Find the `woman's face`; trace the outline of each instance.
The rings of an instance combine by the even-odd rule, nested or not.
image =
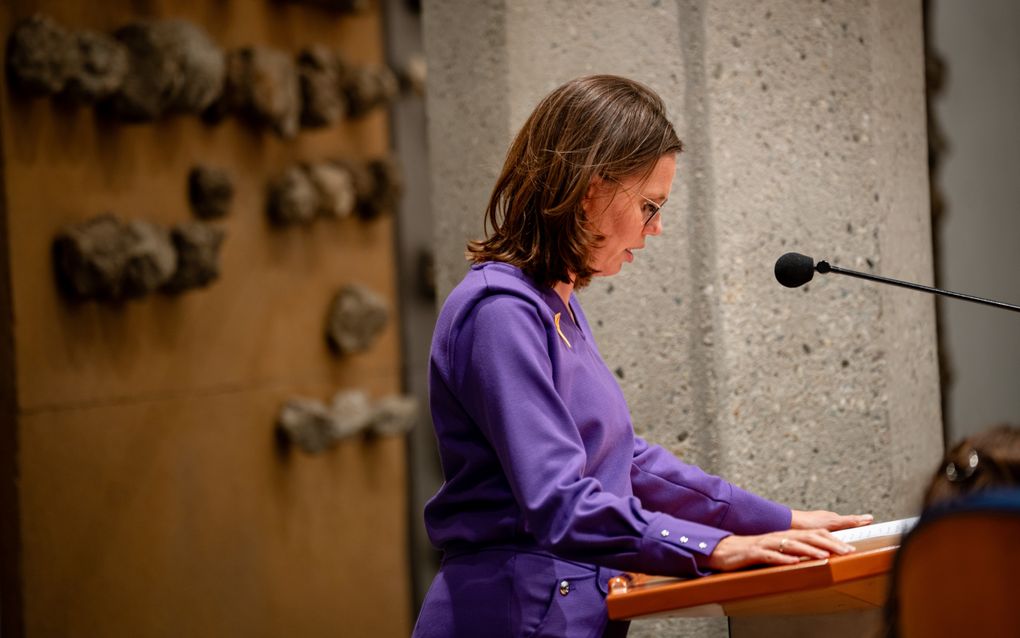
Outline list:
[[[593,268],[597,271],[595,276],[609,276],[619,272],[624,261],[633,262],[634,252],[644,247],[646,235],[659,235],[662,230],[662,221],[657,209],[664,205],[670,193],[676,167],[675,155],[671,153],[660,157],[647,179],[642,180],[643,174],[622,178],[618,182],[597,178],[591,184],[582,205],[586,214],[594,221],[596,229],[606,239],[592,252]]]

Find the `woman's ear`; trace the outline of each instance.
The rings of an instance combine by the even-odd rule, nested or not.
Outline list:
[[[593,209],[594,203],[600,193],[605,181],[601,176],[596,175],[591,178],[586,192],[581,203],[583,211],[587,217],[591,218]]]

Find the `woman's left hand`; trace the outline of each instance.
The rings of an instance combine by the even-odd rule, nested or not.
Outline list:
[[[791,529],[823,529],[831,531],[868,525],[874,522],[874,518],[871,514],[861,515],[841,515],[834,512],[821,510],[810,511],[792,510]]]

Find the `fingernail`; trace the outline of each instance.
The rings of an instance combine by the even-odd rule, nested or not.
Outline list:
[[[855,551],[855,547],[851,545],[845,545],[840,548],[842,554],[849,553]]]

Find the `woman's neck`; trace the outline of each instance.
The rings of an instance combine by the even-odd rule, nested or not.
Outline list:
[[[557,282],[553,287],[554,291],[558,294],[563,301],[565,306],[569,309],[569,304],[570,296],[573,290],[574,286],[572,282]]]

